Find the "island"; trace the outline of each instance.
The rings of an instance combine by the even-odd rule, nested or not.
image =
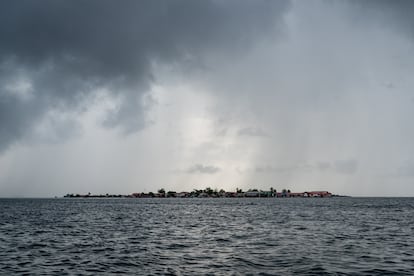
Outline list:
[[[180,192],[172,191],[166,191],[163,187],[156,192],[138,192],[126,195],[118,194],[75,194],[73,193],[64,195],[64,198],[320,198],[343,197],[345,196],[332,194],[331,192],[325,191],[314,191],[292,192],[288,189],[284,189],[279,192],[272,188],[267,191],[256,189],[249,189],[246,191],[241,190],[243,189],[236,188],[236,191],[230,192],[221,189],[219,190],[208,187],[204,189],[195,189],[189,192],[185,191]]]

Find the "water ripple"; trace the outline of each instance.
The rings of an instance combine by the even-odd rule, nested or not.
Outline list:
[[[94,275],[103,273],[108,274],[192,275],[197,274],[233,275],[414,275],[414,198],[357,198],[297,199],[1,199],[0,205],[0,274],[40,274],[45,275],[70,274]]]

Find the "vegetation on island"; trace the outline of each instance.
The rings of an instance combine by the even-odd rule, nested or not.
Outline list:
[[[243,190],[238,188],[233,192],[228,192],[223,189],[218,190],[217,188],[213,189],[210,187],[203,189],[195,189],[190,192],[186,192],[166,191],[164,188],[158,189],[157,193],[152,192],[146,193],[142,192],[140,193],[133,193],[129,195],[113,194],[107,194],[93,195],[90,193],[84,195],[80,194],[68,194],[63,197],[72,198],[106,198],[110,197],[121,198],[217,198],[258,197],[264,198],[279,197],[283,198],[290,197],[329,197],[336,196],[327,191],[315,191],[294,193],[289,190],[291,189],[282,189],[281,193],[272,187],[269,190],[265,191],[257,189],[250,189],[244,192]]]

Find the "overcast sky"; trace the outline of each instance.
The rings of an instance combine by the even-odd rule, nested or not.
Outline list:
[[[162,189],[180,191],[209,187],[228,190],[255,188],[267,190],[288,188],[294,191],[327,190],[337,194],[384,196],[414,196],[414,30],[414,1],[350,1],[180,0],[111,0],[66,1],[56,0],[24,1],[0,1],[0,197],[62,196],[67,193],[129,193]]]

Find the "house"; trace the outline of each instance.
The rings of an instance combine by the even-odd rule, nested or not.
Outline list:
[[[181,193],[176,193],[176,197],[181,198],[189,197],[188,196],[189,193],[187,192],[179,192]]]
[[[244,196],[247,197],[258,197],[260,196],[260,192],[258,191],[248,191],[244,193]]]
[[[313,191],[311,192],[307,192],[309,198],[310,197],[330,197],[333,195],[330,192],[326,191]]]
[[[291,193],[290,192],[289,197],[304,197],[304,194],[306,193]]]

